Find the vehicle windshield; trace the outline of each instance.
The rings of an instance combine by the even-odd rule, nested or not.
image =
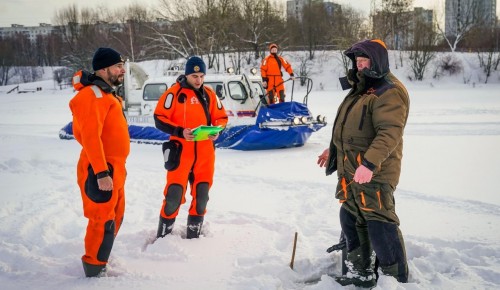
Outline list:
[[[242,83],[238,81],[232,81],[228,83],[229,94],[232,99],[242,101],[247,99],[248,97],[247,91]]]
[[[218,82],[204,82],[204,85],[208,86],[213,89],[220,100],[222,100],[225,98],[225,94],[224,90],[223,83],[222,81]]]
[[[157,84],[148,84],[144,87],[143,98],[144,100],[149,101],[157,101],[161,96],[167,89],[167,85],[165,84],[159,83]]]

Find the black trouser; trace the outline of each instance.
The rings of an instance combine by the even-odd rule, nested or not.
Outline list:
[[[347,187],[342,188],[341,182],[339,185],[346,194],[338,195],[344,197],[340,200],[343,202],[340,212],[340,220],[342,229],[347,241],[347,251],[351,252],[361,247],[365,248],[368,251],[374,250],[382,270],[387,275],[394,276],[399,282],[407,282],[408,278],[408,272],[406,259],[406,255],[403,238],[398,226],[399,220],[395,212],[393,193],[394,189],[389,185],[372,182],[361,185],[353,182]]]

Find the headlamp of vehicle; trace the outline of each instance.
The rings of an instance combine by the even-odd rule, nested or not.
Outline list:
[[[317,121],[317,122],[321,123],[325,123],[325,125],[327,120],[326,116],[318,115],[316,119]]]

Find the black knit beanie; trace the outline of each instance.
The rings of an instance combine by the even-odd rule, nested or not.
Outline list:
[[[118,52],[111,48],[99,47],[94,54],[92,62],[92,66],[94,71],[98,71],[99,70],[116,64],[120,62],[125,62],[122,57]]]

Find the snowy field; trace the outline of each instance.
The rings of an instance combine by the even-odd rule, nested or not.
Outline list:
[[[76,141],[59,140],[58,132],[71,118],[67,103],[74,94],[72,90],[55,91],[50,80],[32,85],[45,87],[42,92],[21,94],[0,92],[0,282],[0,289],[233,289],[240,290],[263,289],[305,289],[309,290],[344,289],[331,277],[340,273],[340,253],[327,254],[325,250],[338,241],[340,230],[338,218],[339,204],[334,198],[336,178],[326,176],[316,164],[317,157],[328,144],[337,107],[345,94],[337,89],[314,91],[308,100],[313,113],[326,115],[331,124],[314,134],[305,146],[291,149],[249,152],[217,150],[216,173],[201,239],[184,240],[188,204],[182,206],[173,234],[150,245],[148,241],[155,236],[165,180],[165,174],[160,146],[133,144],[127,164],[126,203],[125,221],[114,245],[109,264],[108,278],[84,278],[81,262],[86,221],[83,216],[79,190],[76,184],[76,165],[80,149]],[[466,85],[457,81],[435,86],[425,83],[408,85],[411,99],[411,112],[406,130],[402,176],[395,195],[408,255],[410,284],[399,284],[393,278],[381,277],[377,289],[500,289],[500,193],[496,185],[500,177],[500,84]],[[294,271],[289,268],[295,231],[298,239]]]

